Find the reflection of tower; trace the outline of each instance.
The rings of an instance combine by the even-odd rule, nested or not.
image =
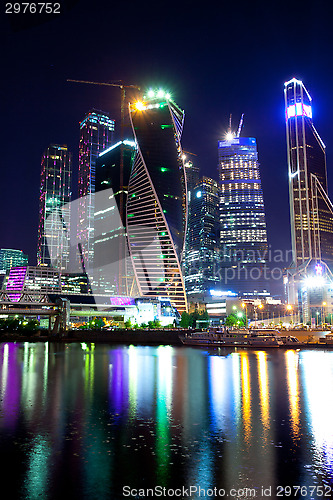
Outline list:
[[[185,257],[185,284],[187,295],[207,292],[217,284],[218,280],[217,270],[219,261],[219,194],[218,183],[212,179],[204,176],[198,184],[190,191],[189,202],[189,213],[187,229],[187,245]]]
[[[285,83],[284,94],[285,98],[287,143],[288,153],[289,181],[290,205],[293,263],[297,268],[312,259],[323,260],[328,263],[333,261],[333,206],[328,197],[325,147],[312,122],[312,115],[311,98],[301,81],[293,79]]]
[[[127,207],[127,229],[130,251],[139,288],[141,294],[153,297],[167,295],[180,312],[186,310],[186,297],[180,265],[183,250],[186,224],[186,195],[185,178],[180,141],[183,126],[184,114],[166,94],[151,92],[146,101],[130,105],[130,117],[138,149],[129,183]]]
[[[69,260],[70,214],[71,188],[71,169],[72,155],[68,150],[66,145],[50,145],[46,150],[42,158],[41,169],[41,177],[39,207],[38,245],[37,250],[37,266],[52,266],[61,271],[68,270]]]
[[[88,113],[80,124],[79,163],[78,194],[80,199],[79,205],[78,224],[78,238],[82,245],[82,253],[86,269],[93,268],[93,250],[94,228],[94,204],[95,182],[95,164],[99,154],[111,145],[113,140],[114,122],[106,113],[94,110]]]
[[[231,286],[238,292],[257,290],[267,288],[267,283],[263,279],[263,270],[267,256],[267,237],[263,195],[260,176],[256,139],[239,137],[240,128],[237,135],[227,134],[227,139],[218,142],[220,193],[220,224],[221,234],[220,238],[222,266],[227,274]]]

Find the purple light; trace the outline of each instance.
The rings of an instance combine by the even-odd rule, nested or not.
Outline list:
[[[17,302],[20,300],[25,280],[26,273],[27,271],[27,267],[16,267],[10,269],[8,280],[6,287],[6,292],[17,292],[15,293],[8,294],[9,299],[13,302]]]
[[[315,266],[316,274],[317,276],[321,276],[323,272],[323,268],[319,263]]]
[[[133,298],[129,297],[125,296],[127,297],[110,297],[110,301],[111,305],[116,305],[120,306],[129,305],[135,305],[135,302]]]

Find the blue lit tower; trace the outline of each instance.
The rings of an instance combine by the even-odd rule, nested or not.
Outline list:
[[[79,202],[78,225],[77,224],[78,239],[81,244],[82,256],[85,268],[93,268],[94,215],[95,172],[95,164],[98,157],[101,152],[110,147],[113,141],[113,134],[115,126],[115,122],[104,112],[92,110],[85,117],[80,124],[79,161],[78,190]]]
[[[186,197],[185,174],[180,141],[185,113],[171,100],[170,96],[161,91],[157,92],[152,91],[141,101],[129,106],[131,123],[138,149],[129,181],[127,208],[127,230],[130,252],[140,293],[144,296],[156,297],[167,296],[180,313],[187,309],[185,290],[180,266],[183,252],[186,224]]]
[[[189,211],[187,230],[186,252],[184,260],[185,262],[185,287],[188,296],[200,295],[204,295],[217,286],[219,279],[218,271],[219,261],[220,236],[219,211],[219,190],[218,183],[213,179],[203,176],[189,192],[188,199]]]
[[[311,260],[322,260],[329,264],[333,262],[333,211],[332,204],[328,197],[326,162],[325,146],[313,124],[312,117],[312,100],[310,96],[302,82],[294,78],[285,83],[284,93],[285,97],[286,127],[288,156],[290,206],[293,263],[296,268],[306,264]]]
[[[267,287],[266,267],[267,251],[267,236],[263,194],[260,176],[256,139],[239,137],[239,132],[235,135],[230,132],[225,139],[218,142],[218,163],[220,186],[220,209],[221,281],[232,288],[236,292],[241,293],[257,291],[261,291]]]
[[[317,322],[323,311],[323,304],[327,304],[326,313],[332,313],[332,299],[333,289],[330,285],[333,280],[333,206],[328,196],[325,146],[313,124],[312,115],[312,99],[301,80],[293,79],[284,84],[285,110],[289,183],[292,253],[292,262],[285,277],[286,288],[288,295],[288,302],[298,305],[303,322]]]
[[[56,145],[52,144],[45,151],[42,158],[41,167],[40,193],[39,200],[39,219],[37,253],[37,265],[53,267],[60,271],[64,271],[68,270],[69,262],[70,219],[71,215],[70,211],[71,191],[72,159],[72,153],[69,152],[66,145]]]

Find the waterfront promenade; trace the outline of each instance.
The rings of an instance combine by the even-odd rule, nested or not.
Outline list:
[[[45,341],[54,342],[90,342],[95,343],[147,345],[162,345],[181,346],[182,344],[179,338],[179,334],[188,330],[179,329],[141,329],[133,330],[129,329],[101,330],[70,330],[65,333],[59,334],[48,334],[42,330],[35,333],[26,334],[15,332],[0,332],[0,342],[22,342],[26,341],[33,342]],[[289,345],[280,347],[289,349],[310,348],[333,348],[333,344],[328,344],[318,340],[330,332],[322,330],[320,331],[298,330],[300,331],[287,331],[281,332],[281,334],[294,336],[301,342],[293,346]],[[247,348],[243,346],[242,349]]]

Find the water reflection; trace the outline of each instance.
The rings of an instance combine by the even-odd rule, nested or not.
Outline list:
[[[202,488],[256,488],[258,498],[262,487],[273,487],[278,484],[310,485],[332,484],[333,442],[331,419],[333,404],[330,392],[333,382],[333,351],[245,351],[220,350],[209,352],[189,348],[122,346],[83,344],[6,343],[0,345],[0,405],[1,451],[4,462],[4,477],[15,468],[16,478],[12,498],[60,498],[65,493],[73,498],[123,498],[122,489],[126,484],[134,488],[161,486],[171,488],[195,485]]]

